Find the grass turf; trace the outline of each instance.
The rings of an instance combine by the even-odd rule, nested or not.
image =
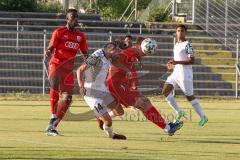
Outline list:
[[[201,103],[204,110],[209,117],[209,121],[206,126],[202,127],[197,126],[198,117],[191,107],[189,103],[180,99],[179,105],[183,107],[188,114],[189,120],[186,121],[183,128],[172,137],[165,135],[163,131],[144,119],[143,115],[125,108],[126,114],[121,118],[114,119],[113,126],[115,131],[126,135],[129,139],[125,141],[120,141],[108,139],[105,135],[96,125],[95,120],[81,121],[63,121],[59,127],[59,131],[65,136],[53,137],[48,137],[44,135],[44,130],[49,120],[49,110],[48,102],[46,98],[36,100],[26,97],[15,100],[13,96],[12,98],[2,98],[0,104],[0,159],[68,159],[72,160],[79,159],[94,160],[123,159],[139,159],[143,160],[152,159],[166,159],[170,160],[187,159],[211,160],[220,159],[240,159],[240,130],[239,126],[240,118],[240,101],[232,100],[218,100],[200,99]],[[159,101],[155,98],[153,104],[170,119],[173,112],[164,101]],[[90,110],[83,101],[76,100],[73,104],[70,112],[78,113]]]

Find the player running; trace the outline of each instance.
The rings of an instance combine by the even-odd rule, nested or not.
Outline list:
[[[78,84],[79,84],[81,94],[83,95],[86,102],[93,111],[96,117],[103,121],[103,129],[109,138],[116,139],[120,139],[124,140],[127,138],[123,135],[117,134],[113,132],[112,124],[112,120],[111,116],[118,116],[123,115],[124,111],[120,104],[112,97],[106,85],[106,81],[109,69],[111,64],[110,60],[116,50],[116,44],[112,43],[109,43],[104,46],[104,49],[97,50],[87,58],[85,62],[78,68],[77,73]]]
[[[72,101],[74,78],[73,72],[74,66],[74,60],[76,55],[79,50],[86,56],[88,49],[85,34],[81,32],[75,28],[78,22],[78,15],[77,10],[73,9],[69,9],[66,16],[67,20],[67,25],[63,27],[59,28],[54,31],[52,36],[47,50],[45,53],[45,57],[51,57],[48,70],[49,71],[50,91],[51,118],[48,126],[46,130],[46,135],[51,136],[56,136],[59,134],[56,129],[57,126],[64,115],[68,109]],[[59,96],[61,94],[63,98],[62,102],[58,106]]]
[[[177,112],[177,116],[176,121],[178,121],[185,116],[185,112],[180,109],[174,98],[172,92],[174,88],[175,87],[179,86],[194,109],[199,116],[200,117],[200,121],[198,123],[199,126],[204,126],[205,123],[207,123],[208,119],[206,115],[204,114],[198,101],[195,97],[193,93],[193,77],[192,64],[194,64],[194,51],[192,46],[190,42],[186,41],[185,37],[186,31],[186,27],[182,24],[177,26],[176,31],[177,42],[174,47],[174,59],[170,60],[167,65],[169,69],[173,69],[173,73],[168,77],[162,91],[162,94],[165,95],[167,101],[170,106]]]
[[[131,71],[134,66],[134,62],[151,53],[156,47],[156,42],[150,39],[138,38],[136,46],[121,51],[121,52],[118,56],[114,56],[112,60],[112,65],[109,72],[108,81],[108,86],[111,93],[118,101],[126,107],[133,106],[137,108],[142,111],[145,117],[152,122],[162,129],[171,136],[179,129],[183,126],[183,122],[171,123],[167,124],[160,114],[152,104],[148,98],[141,96],[138,90],[133,90],[130,85],[128,76],[131,74]],[[141,45],[145,48],[148,50],[142,50]]]

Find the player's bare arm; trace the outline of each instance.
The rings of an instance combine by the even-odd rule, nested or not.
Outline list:
[[[44,52],[44,56],[47,57],[51,57],[52,53],[53,53],[54,47],[53,46],[49,46],[47,50]]]
[[[195,58],[193,57],[189,57],[187,61],[174,61],[173,59],[172,64],[174,65],[179,64],[186,65],[190,65],[194,64],[195,60]]]
[[[84,80],[83,76],[84,78],[84,73],[87,69],[88,67],[86,63],[84,63],[77,69],[76,74],[77,72],[77,80],[80,88],[80,92],[83,97],[86,93],[86,89],[84,87]]]

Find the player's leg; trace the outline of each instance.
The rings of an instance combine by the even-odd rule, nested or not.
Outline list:
[[[107,108],[110,110],[108,112],[111,117],[120,116],[122,116],[124,113],[124,111],[120,103],[118,103],[115,99],[114,101],[107,105]]]
[[[162,93],[166,98],[166,100],[170,107],[174,109],[177,114],[176,122],[177,121],[179,121],[184,115],[185,117],[185,112],[183,111],[182,110],[178,105],[175,99],[173,94],[172,93],[172,92],[174,88],[177,84],[176,85],[176,81],[173,75],[172,75],[170,76],[169,76],[166,82],[163,87],[162,92]]]
[[[72,94],[70,93],[65,92],[63,93],[62,94],[62,100],[58,107],[57,113],[58,121],[59,122],[55,123],[55,128],[57,127],[59,123],[62,119],[69,108],[72,102]]]
[[[172,123],[167,124],[161,115],[157,110],[152,104],[148,98],[144,97],[139,97],[136,102],[135,107],[142,111],[145,117],[150,121],[156,125],[161,128],[171,136],[178,130],[183,126],[183,124],[182,122]]]
[[[103,128],[104,132],[108,135],[109,138],[116,139],[125,140],[127,139],[126,136],[119,134],[117,134],[113,132],[112,121],[111,116],[106,112],[105,114],[99,117],[99,120],[100,118],[103,122]]]
[[[63,80],[63,83],[60,83],[60,88],[62,95],[62,100],[58,107],[57,114],[59,121],[55,125],[56,128],[57,126],[61,120],[64,116],[70,106],[72,102],[72,96],[74,88],[73,83],[74,85],[74,77],[73,72],[68,73],[67,71],[61,75]]]
[[[195,97],[193,91],[193,81],[191,80],[183,80],[185,81],[181,81],[180,86],[180,87],[186,96],[186,97],[194,109],[197,114],[199,115],[200,119],[200,121],[198,123],[199,126],[204,126],[206,122],[207,124],[208,119],[207,117],[202,110],[201,106],[199,102]]]
[[[50,91],[50,100],[51,114],[51,118],[47,128],[46,129],[46,135],[50,136],[54,136],[58,135],[58,133],[55,129],[55,124],[58,123],[57,111],[59,98],[59,87],[60,79],[57,73],[57,66],[51,65],[50,65],[51,67],[49,69],[49,73]]]
[[[106,106],[104,104],[104,100],[96,98],[85,96],[84,97],[84,98],[86,102],[93,111],[96,117],[100,119],[103,123],[103,128],[104,132],[108,135],[109,138],[116,139],[125,139],[127,138],[123,135],[121,135],[114,133],[112,125],[112,119],[110,115],[108,113]]]
[[[57,74],[56,72],[48,72],[50,73],[49,77],[50,87],[50,100],[51,114],[51,118],[57,118],[57,110],[59,98],[59,90],[60,78]]]
[[[63,117],[70,106],[70,105],[72,101],[73,83],[74,81],[73,77],[73,73],[68,71],[65,71],[62,67],[58,67],[56,72],[58,85],[59,91],[60,92],[62,93],[62,100],[60,104],[58,104],[56,113],[57,117],[50,120],[51,126],[50,124],[46,133],[49,136],[55,136],[59,135],[59,134],[56,129],[56,128]],[[49,127],[52,126],[54,127]]]
[[[107,105],[107,110],[108,114],[112,117],[111,118],[118,116],[120,116],[124,114],[124,111],[120,103],[119,103],[112,97],[110,93],[106,93],[108,94],[103,98],[104,104],[106,107]],[[100,119],[96,117],[97,119],[98,125],[101,130],[103,130],[103,121]]]

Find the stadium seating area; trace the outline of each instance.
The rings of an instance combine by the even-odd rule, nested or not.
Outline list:
[[[20,13],[0,12],[0,76],[0,93],[26,91],[33,93],[42,93],[43,88],[43,67],[42,62],[44,47],[44,30],[46,30],[47,40],[47,45],[52,31],[56,28],[65,24],[65,17],[63,14],[45,13]],[[80,14],[80,29],[86,33],[88,40],[89,47],[91,52],[95,49],[100,47],[104,44],[112,39],[125,36],[128,31],[136,38],[142,32],[142,36],[154,38],[158,43],[158,48],[157,52],[154,56],[150,56],[143,59],[144,71],[138,74],[141,75],[140,88],[146,92],[152,93],[164,83],[158,79],[167,77],[165,63],[171,58],[174,41],[175,23],[161,23],[151,24],[109,21],[102,21],[100,15],[90,14]],[[225,49],[223,45],[216,39],[209,36],[198,26],[187,24],[188,28],[188,38],[193,44],[196,54],[196,65],[194,65],[194,80],[195,94],[199,96],[235,96],[235,60],[233,57],[233,53]],[[19,31],[17,31],[17,21],[19,21]],[[177,89],[176,94],[182,94]],[[80,57],[76,65],[81,62]],[[44,89],[47,91],[48,87]],[[18,36],[18,41],[16,40]]]

